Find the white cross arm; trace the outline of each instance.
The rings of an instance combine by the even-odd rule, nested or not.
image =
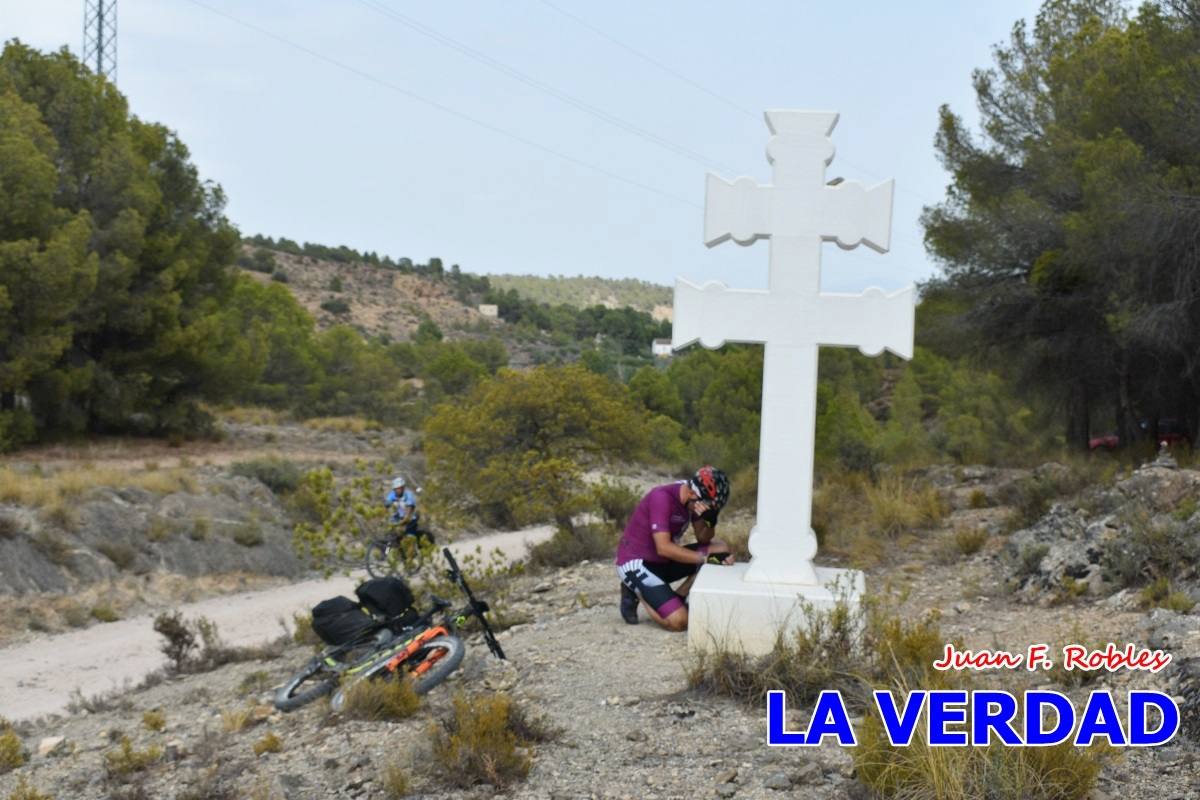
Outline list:
[[[707,178],[704,239],[707,246],[712,247],[730,238],[742,245],[752,244],[756,239],[771,236],[815,236],[835,241],[842,247],[850,248],[862,243],[884,253],[889,249],[894,182],[889,180],[870,187],[856,181],[847,181],[836,186],[796,187],[762,186],[746,176],[730,182],[710,172]]]
[[[731,290],[721,282],[709,282],[700,287],[680,278],[675,286],[672,348],[678,349],[697,341],[707,348],[716,348],[727,342],[747,342],[844,346],[858,347],[865,355],[876,355],[886,349],[903,358],[912,358],[915,314],[914,291],[911,287],[888,294],[876,287],[859,294],[782,295],[761,290]]]

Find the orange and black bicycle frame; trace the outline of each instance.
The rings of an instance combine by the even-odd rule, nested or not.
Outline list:
[[[385,667],[388,671],[393,672],[429,641],[439,636],[450,635],[449,631],[446,627],[439,625],[423,631],[415,637],[407,642],[403,650],[398,653],[389,660]],[[426,672],[439,658],[431,658],[423,661],[411,670],[412,674],[419,675]]]

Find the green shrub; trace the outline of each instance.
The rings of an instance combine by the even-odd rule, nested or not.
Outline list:
[[[614,529],[602,524],[577,525],[574,532],[560,527],[549,540],[533,546],[529,551],[528,562],[531,567],[541,569],[554,569],[572,566],[586,560],[591,561],[600,561],[611,559],[615,551],[618,535]]]
[[[202,516],[194,518],[191,530],[189,532],[189,538],[194,541],[204,541],[208,538],[211,528],[211,520],[207,517]]]
[[[110,778],[126,778],[136,773],[145,771],[162,758],[162,749],[155,746],[140,751],[134,749],[128,737],[123,737],[119,749],[105,753],[104,758],[107,771]]]
[[[321,301],[320,308],[328,313],[336,315],[343,315],[349,313],[350,309],[349,305],[345,300],[338,298],[331,298]]]
[[[277,263],[274,254],[268,250],[258,249],[249,255],[243,255],[238,258],[237,263],[244,268],[266,274],[270,274],[277,269]]]
[[[343,283],[339,276],[335,276],[331,279],[328,287],[329,291],[338,292],[343,292]]]
[[[120,570],[127,570],[132,566],[136,558],[136,550],[131,546],[122,542],[107,541],[97,544],[96,549],[106,557]]]
[[[612,527],[618,529],[623,529],[633,511],[641,499],[641,495],[625,484],[615,481],[604,479],[592,487],[593,501],[599,509],[604,520]]]
[[[261,739],[254,743],[252,750],[256,756],[260,756],[266,753],[277,753],[282,751],[282,740],[273,732],[267,732]]]
[[[295,644],[319,647],[323,645],[323,642],[313,629],[311,614],[296,613],[293,617],[293,622],[294,628],[292,634],[292,639]]]
[[[468,697],[460,694],[454,698],[453,714],[431,730],[433,758],[440,768],[439,773],[448,785],[463,788],[486,783],[501,790],[526,778],[532,763],[526,748],[531,742],[520,737],[513,724],[514,702],[507,694]]]
[[[150,520],[146,533],[147,540],[158,543],[166,541],[170,536],[173,529],[170,521],[165,518],[158,516],[154,516]]]
[[[1164,608],[1182,613],[1188,613],[1196,604],[1188,594],[1172,590],[1170,580],[1165,577],[1161,577],[1144,587],[1140,594],[1141,603],[1144,607],[1157,608]]]
[[[152,709],[143,713],[142,718],[142,724],[147,729],[156,732],[162,732],[166,726],[166,717],[164,712],[160,709]]]
[[[1155,515],[1142,505],[1125,508],[1121,514],[1121,535],[1108,540],[1102,546],[1101,561],[1107,576],[1127,588],[1163,578],[1172,579],[1200,559],[1200,539],[1187,523],[1168,515]]]
[[[185,622],[181,613],[177,611],[160,613],[154,620],[154,631],[166,640],[160,645],[160,650],[170,661],[175,672],[183,672],[190,661],[198,645],[195,633]]]
[[[236,543],[245,547],[254,547],[262,545],[265,541],[265,537],[259,524],[253,520],[249,520],[238,525],[234,530],[232,534],[232,538]]]
[[[26,754],[22,741],[15,731],[5,726],[0,726],[0,774],[6,773],[23,765],[26,761]]]
[[[1013,531],[1027,528],[1041,519],[1049,509],[1053,500],[1068,490],[1056,480],[1048,476],[1041,477],[1029,476],[1007,485],[1000,491],[1000,502],[1013,508],[1006,526]]]
[[[1046,544],[1033,544],[1022,548],[1018,555],[1017,566],[1017,577],[1022,578],[1037,574],[1042,561],[1049,551],[1050,547]]]
[[[91,617],[97,621],[103,623],[109,623],[121,620],[120,616],[112,606],[108,604],[101,604],[92,608],[90,612]]]
[[[8,514],[0,514],[0,540],[10,540],[14,539],[22,532],[23,528],[15,517]]]
[[[259,480],[277,495],[294,492],[300,485],[303,479],[302,471],[295,463],[278,457],[273,457],[233,463],[230,470],[234,475]]]
[[[954,542],[958,552],[965,556],[970,556],[980,551],[988,539],[988,531],[983,528],[957,528],[953,535]]]
[[[399,720],[411,717],[420,708],[420,699],[415,693],[409,681],[402,676],[394,675],[388,679],[359,680],[346,691],[344,711],[348,717],[376,721]]]
[[[52,797],[39,791],[27,782],[25,776],[20,776],[13,790],[8,796],[7,800],[53,800]]]
[[[986,492],[982,489],[976,488],[970,493],[968,504],[970,509],[983,509],[989,507],[990,500]]]
[[[273,281],[286,284],[289,283],[290,279],[287,273],[282,270],[278,270],[273,273],[271,277]]]

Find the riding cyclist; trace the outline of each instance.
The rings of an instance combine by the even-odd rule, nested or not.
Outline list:
[[[701,566],[715,556],[720,563],[732,564],[734,559],[727,544],[714,538],[718,514],[729,498],[730,486],[727,475],[720,469],[704,465],[690,479],[656,487],[646,494],[631,516],[618,546],[616,558],[617,572],[622,582],[620,608],[623,619],[630,624],[638,624],[637,611],[639,598],[653,620],[673,632],[687,629],[688,612],[686,597]],[[697,541],[684,547],[677,543],[690,523],[694,529]],[[685,583],[673,590],[670,583],[681,580]]]
[[[392,488],[385,497],[384,504],[391,512],[390,521],[392,525],[402,528],[405,534],[414,535],[418,533],[418,526],[419,514],[416,508],[416,494],[410,489],[406,488],[405,477],[397,475],[392,482]]]

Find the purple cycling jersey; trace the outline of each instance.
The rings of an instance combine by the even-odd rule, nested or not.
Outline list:
[[[616,564],[621,565],[637,559],[654,563],[661,563],[669,560],[658,555],[652,534],[662,531],[668,531],[673,541],[678,541],[690,522],[690,514],[685,504],[680,501],[680,487],[684,482],[680,481],[656,487],[648,492],[631,515],[617,549]]]

